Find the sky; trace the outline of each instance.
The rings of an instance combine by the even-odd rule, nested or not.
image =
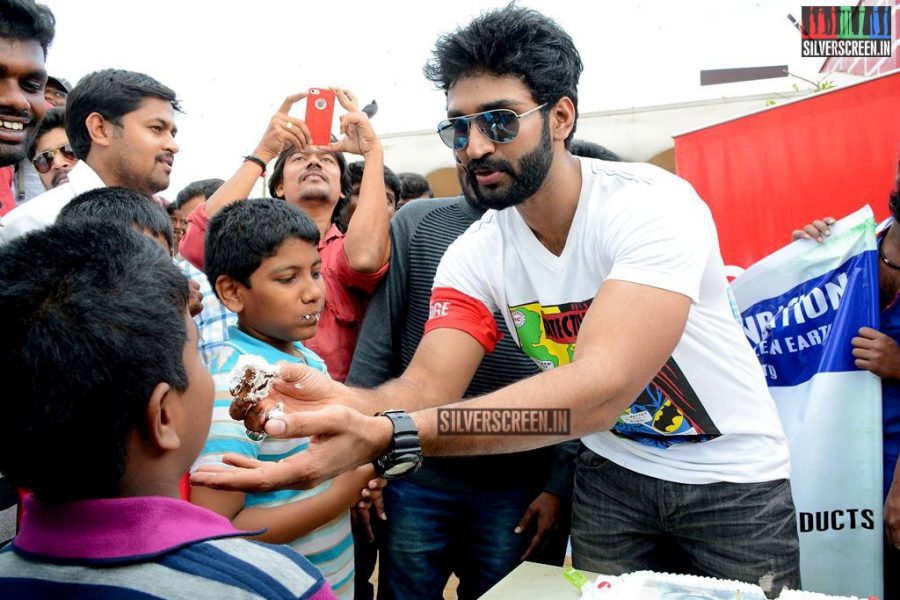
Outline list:
[[[121,68],[148,73],[177,92],[185,113],[177,117],[181,150],[176,157],[170,189],[162,194],[170,199],[191,180],[229,176],[255,147],[269,119],[285,96],[314,87],[337,85],[352,89],[364,104],[377,98],[380,110],[372,122],[379,134],[393,135],[433,129],[444,116],[445,96],[421,75],[437,37],[464,25],[484,10],[505,5],[496,0],[456,0],[440,3],[427,0],[312,2],[261,0],[246,2],[199,0],[43,0],[57,16],[57,37],[48,54],[47,71],[75,83],[83,75],[102,68]],[[585,65],[579,88],[580,113],[791,90],[794,83],[805,89],[811,85],[797,78],[700,87],[699,70],[787,64],[793,74],[817,82],[822,59],[801,59],[799,33],[785,17],[789,12],[799,19],[801,4],[779,0],[645,0],[634,2],[599,0],[525,0],[520,3],[554,18],[572,37]],[[302,101],[291,113],[303,117]],[[841,4],[819,0],[815,4]]]

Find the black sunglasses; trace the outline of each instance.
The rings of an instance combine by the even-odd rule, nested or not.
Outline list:
[[[516,138],[519,131],[519,120],[540,109],[544,108],[547,104],[545,103],[519,114],[510,109],[497,109],[446,119],[438,124],[437,132],[442,141],[450,148],[456,151],[460,151],[466,148],[469,142],[470,125],[473,121],[480,132],[491,141],[502,144],[510,143]]]
[[[73,162],[78,160],[72,148],[68,143],[57,148],[48,150],[36,155],[32,160],[34,166],[38,173],[45,174],[49,171],[52,165],[55,155],[59,153],[67,160]]]

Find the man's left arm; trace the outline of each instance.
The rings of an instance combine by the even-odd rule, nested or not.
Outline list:
[[[352,111],[341,117],[341,130],[345,137],[339,142],[331,144],[328,149],[332,151],[347,151],[364,156],[364,167],[356,209],[348,224],[344,244],[344,252],[351,268],[358,273],[374,273],[387,264],[390,254],[389,221],[391,216],[388,210],[384,180],[384,167],[383,148],[366,114],[356,109],[356,100],[347,90],[335,89],[337,98],[345,108]]]
[[[859,368],[867,370],[882,378],[891,379],[900,379],[900,348],[893,338],[872,328],[863,327],[851,341],[853,348],[852,352],[855,360],[855,365]],[[900,547],[900,461],[894,468],[894,475],[891,486],[886,496],[884,508],[884,517],[885,529],[888,541],[896,547]]]
[[[684,330],[692,299],[675,292],[619,280],[612,280],[604,283],[586,314],[579,333],[573,358],[571,363],[518,382],[487,395],[441,408],[490,409],[538,409],[559,408],[569,410],[570,435],[493,436],[450,435],[439,430],[437,407],[424,410],[412,414],[420,433],[423,451],[427,455],[478,455],[529,450],[611,428],[625,408],[629,406],[670,357]],[[423,338],[423,344],[427,342],[430,333]]]
[[[405,254],[405,238],[402,233],[398,244],[395,223],[390,225],[393,250],[390,259],[390,266],[387,274],[381,281],[371,297],[361,325],[349,372],[346,381],[348,385],[367,388],[378,386],[399,373],[395,373],[398,360],[399,348],[395,346],[396,332],[402,327],[405,319],[406,297],[406,267],[401,259]]]
[[[561,409],[568,411],[569,433],[564,435],[458,435],[440,429],[438,407],[412,412],[425,456],[455,456],[508,453],[546,446],[611,428],[624,409],[629,406],[671,355],[684,330],[692,300],[680,293],[619,280],[603,283],[583,321],[572,362],[521,381],[484,396],[440,407],[472,411],[497,409],[534,410]],[[226,462],[241,469],[223,473],[197,472],[192,477],[192,483],[221,489],[242,490],[263,490],[312,487],[349,469],[372,461],[389,450],[393,434],[392,422],[384,417],[371,417],[345,405],[332,403],[337,392],[347,402],[358,396],[353,405],[366,406],[368,414],[396,406],[414,410],[420,406],[441,406],[440,398],[460,398],[481,359],[479,342],[457,329],[439,329],[426,332],[405,375],[371,392],[342,387],[321,377],[303,379],[301,393],[312,403],[319,397],[331,400],[320,410],[293,412],[265,421],[265,432],[274,437],[311,437],[309,451],[274,464],[226,456]],[[454,378],[455,371],[466,375]]]

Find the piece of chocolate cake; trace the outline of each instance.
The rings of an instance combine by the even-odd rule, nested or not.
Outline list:
[[[242,355],[231,373],[229,390],[234,398],[230,407],[230,416],[237,420],[244,420],[248,411],[254,407],[259,401],[267,397],[277,372],[273,367],[257,356],[249,355]]]

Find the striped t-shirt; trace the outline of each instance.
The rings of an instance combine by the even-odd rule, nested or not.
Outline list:
[[[288,548],[239,538],[250,533],[236,530],[227,519],[213,512],[174,498],[151,496],[84,500],[58,504],[45,504],[27,495],[21,530],[15,540],[0,550],[0,595],[4,598],[107,598],[144,600],[150,598],[185,599],[218,598],[327,600],[335,598],[324,579],[307,560]]]
[[[209,367],[214,379],[216,392],[211,428],[205,445],[195,465],[219,464],[224,453],[235,453],[263,461],[277,461],[304,451],[308,446],[309,438],[278,439],[270,438],[257,442],[247,437],[243,423],[232,419],[228,413],[232,398],[229,391],[230,374],[241,355],[255,355],[274,365],[278,361],[301,362],[298,357],[286,354],[263,342],[244,333],[235,326],[228,330],[228,340],[220,346]],[[348,511],[330,522],[288,544],[292,548],[310,560],[322,573],[338,597],[349,599],[353,597],[354,561],[350,515]],[[260,508],[273,508],[312,497],[322,493],[332,485],[327,482],[308,490],[287,490],[245,494],[245,507]],[[324,362],[314,353],[298,342],[294,345],[303,356],[307,365],[327,373]]]

